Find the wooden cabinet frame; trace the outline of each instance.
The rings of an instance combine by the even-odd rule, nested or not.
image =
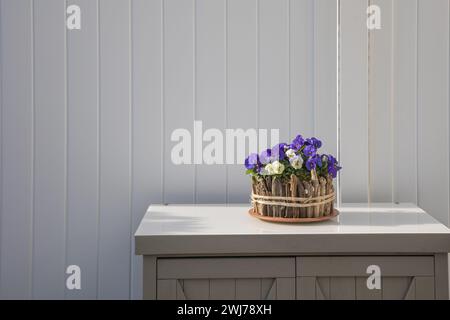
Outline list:
[[[144,299],[449,299],[448,276],[448,257],[445,252],[433,255],[363,255],[359,256],[351,255],[290,256],[248,257],[168,257],[144,256],[144,285],[143,289]],[[366,284],[367,275],[366,267],[373,264],[379,266],[382,273],[382,290],[368,290]]]

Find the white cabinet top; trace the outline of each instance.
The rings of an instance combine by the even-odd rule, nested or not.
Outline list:
[[[289,224],[265,222],[248,215],[249,205],[151,205],[136,231],[136,253],[141,254],[182,254],[186,253],[197,254],[233,254],[232,250],[250,253],[281,253],[293,250],[312,253],[319,252],[370,252],[388,252],[395,250],[402,252],[450,252],[450,230],[421,209],[410,204],[348,204],[338,208],[340,215],[330,221],[302,224]]]

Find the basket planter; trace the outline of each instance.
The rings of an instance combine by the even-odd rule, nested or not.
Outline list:
[[[334,188],[331,177],[320,177],[316,179],[308,181],[303,181],[295,175],[291,175],[290,179],[269,176],[263,177],[252,177],[252,194],[251,199],[254,213],[265,216],[277,218],[317,218],[332,215],[334,211],[334,201],[335,197]]]
[[[280,143],[269,149],[264,150],[259,154],[252,153],[245,160],[246,173],[252,176],[252,192],[251,196],[252,208],[249,213],[254,216],[263,220],[281,222],[310,222],[327,220],[338,214],[333,205],[335,198],[333,180],[341,168],[335,158],[329,154],[319,154],[318,149],[322,146],[322,142],[315,137],[304,139],[300,134],[290,144]]]

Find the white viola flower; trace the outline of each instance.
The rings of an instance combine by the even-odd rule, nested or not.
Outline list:
[[[274,161],[272,164],[271,169],[272,167],[273,174],[280,174],[284,171],[285,167],[283,164],[278,161]]]
[[[301,156],[296,156],[289,159],[291,166],[296,169],[300,169],[301,168],[303,164],[303,160]]]
[[[290,159],[296,156],[296,152],[292,149],[290,149],[285,152],[286,156]]]
[[[267,164],[264,168],[265,173],[269,175],[275,174],[273,172],[273,170],[272,163],[268,163],[270,164]]]

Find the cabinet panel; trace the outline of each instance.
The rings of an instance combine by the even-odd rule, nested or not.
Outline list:
[[[434,258],[427,256],[407,256],[401,257],[379,256],[369,257],[297,257],[297,299],[306,300],[315,300],[324,299],[328,300],[343,299],[384,299],[388,300],[393,299],[403,300],[418,299],[435,299],[434,272]],[[366,273],[368,265],[376,265],[380,267],[381,277],[381,289],[368,289],[367,280],[370,274]]]
[[[280,299],[295,299],[295,258],[188,258],[184,259],[158,259],[157,294],[157,299],[198,299],[202,300],[213,299],[227,299],[234,300],[249,299],[253,300]]]

